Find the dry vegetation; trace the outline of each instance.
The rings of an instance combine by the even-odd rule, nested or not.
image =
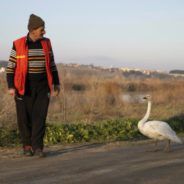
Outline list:
[[[76,69],[69,67],[64,67],[58,66],[62,86],[62,90],[59,97],[52,97],[49,109],[48,120],[50,122],[65,122],[69,123],[84,122],[88,123],[100,120],[115,119],[119,118],[128,119],[140,119],[145,113],[147,105],[139,100],[137,96],[151,93],[153,101],[151,119],[158,119],[162,120],[171,118],[175,116],[182,116],[184,109],[184,100],[183,96],[184,92],[184,80],[180,79],[165,80],[153,79],[146,79],[142,80],[138,79],[130,80],[124,78],[120,75],[109,73],[105,73],[98,71],[93,71],[82,69]],[[1,76],[0,85],[0,122],[1,126],[14,126],[16,123],[16,119],[14,102],[7,92],[5,81],[5,77]],[[128,95],[129,99],[127,100],[122,100]]]

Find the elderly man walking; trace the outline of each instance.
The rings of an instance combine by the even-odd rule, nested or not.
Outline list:
[[[42,18],[36,15],[31,14],[29,18],[28,25],[28,34],[14,41],[9,60],[8,65],[6,69],[7,75],[8,90],[10,95],[14,96],[16,104],[17,120],[23,146],[23,151],[24,155],[29,156],[36,155],[40,157],[44,157],[46,155],[43,151],[44,145],[43,140],[46,128],[45,123],[49,104],[50,94],[53,90],[57,96],[60,91],[60,84],[57,69],[55,64],[54,59],[51,43],[49,39],[44,37],[45,31],[45,23]]]

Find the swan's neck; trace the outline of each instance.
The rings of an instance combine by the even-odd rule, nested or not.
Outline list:
[[[145,123],[148,119],[150,114],[151,108],[151,101],[148,101],[147,111],[145,115],[138,123],[138,128],[139,128],[143,127]]]

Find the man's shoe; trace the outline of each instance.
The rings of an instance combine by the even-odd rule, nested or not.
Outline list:
[[[38,157],[42,158],[46,157],[46,153],[45,152],[44,153],[42,149],[36,149],[34,152],[34,156],[38,156]]]
[[[30,146],[24,146],[23,149],[23,154],[26,156],[33,156],[33,154],[32,147]]]

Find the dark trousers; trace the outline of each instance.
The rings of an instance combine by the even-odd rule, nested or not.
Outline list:
[[[47,81],[46,79],[34,80],[27,79],[26,84],[26,89],[24,97],[17,94],[15,97],[16,107],[18,125],[23,145],[23,146],[30,145],[32,146],[33,150],[39,149],[37,148],[43,149],[43,140],[45,132],[46,127],[45,123],[48,110],[49,100],[50,95]]]

